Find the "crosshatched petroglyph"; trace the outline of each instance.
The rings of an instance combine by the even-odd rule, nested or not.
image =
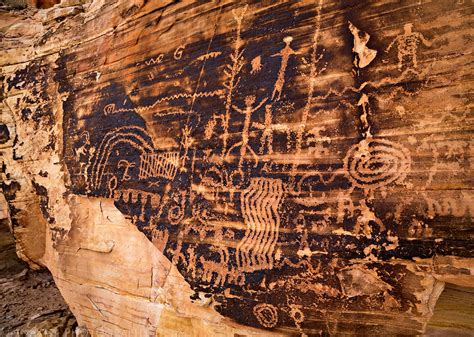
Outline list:
[[[472,142],[466,126],[460,134],[446,122],[469,123],[470,114],[454,109],[463,99],[458,92],[449,93],[452,105],[429,119],[427,92],[441,87],[443,70],[423,52],[435,45],[422,22],[412,25],[413,17],[397,19],[390,23],[391,36],[404,32],[392,40],[371,21],[348,15],[345,8],[327,0],[319,0],[301,7],[287,1],[269,8],[257,2],[229,4],[205,15],[216,26],[203,33],[194,21],[181,40],[170,46],[158,42],[132,65],[130,79],[115,78],[86,113],[68,109],[65,123],[75,137],[65,138],[67,161],[74,193],[113,199],[117,208],[173,263],[196,293],[196,300],[203,295],[223,315],[260,328],[289,330],[304,333],[324,330],[336,303],[344,303],[344,311],[359,312],[375,307],[412,313],[419,301],[404,294],[393,280],[422,280],[404,264],[416,255],[422,258],[459,253],[458,237],[435,241],[444,230],[443,220],[472,228],[473,193],[457,189],[441,194],[448,184],[463,186],[470,182]],[[438,138],[434,131],[441,126],[454,135]],[[335,16],[327,12],[334,6],[347,15]],[[358,259],[365,267],[352,265]],[[389,264],[384,273],[376,272]]]

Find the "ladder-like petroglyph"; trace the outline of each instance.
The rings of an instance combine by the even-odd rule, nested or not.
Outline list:
[[[166,153],[145,153],[140,156],[139,179],[146,179],[152,177],[162,177],[171,180],[174,178],[178,170],[180,164],[179,161],[180,157],[178,152],[170,152]]]

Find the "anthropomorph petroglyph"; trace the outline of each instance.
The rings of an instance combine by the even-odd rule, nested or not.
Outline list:
[[[388,46],[385,51],[388,52],[395,44],[397,45],[398,59],[398,68],[401,72],[404,67],[415,71],[418,66],[417,58],[418,46],[422,42],[426,47],[430,47],[432,43],[426,39],[422,33],[412,31],[413,25],[412,23],[408,23],[404,25],[404,33],[396,37]]]
[[[431,110],[430,86],[446,90],[433,80],[423,79],[423,94],[417,89],[425,70],[409,82],[404,72],[392,77],[394,68],[378,61],[376,47],[387,33],[387,27],[403,27],[407,19],[381,22],[374,26],[367,18],[365,5],[360,14],[334,17],[333,12],[357,9],[336,3],[323,7],[323,0],[303,6],[282,2],[267,9],[263,2],[206,4],[216,25],[200,32],[191,23],[186,38],[168,46],[174,27],[162,35],[163,43],[146,49],[126,79],[117,78],[111,90],[97,92],[98,102],[90,106],[79,101],[78,110],[65,111],[65,123],[75,140],[65,139],[67,163],[75,193],[93,197],[111,198],[116,208],[146,236],[181,275],[195,293],[196,301],[212,302],[221,315],[257,327],[293,333],[316,333],[338,301],[349,311],[384,307],[384,295],[367,297],[370,305],[363,301],[361,309],[348,302],[336,274],[358,258],[372,264],[390,263],[385,279],[393,286],[405,272],[405,262],[419,252],[429,259],[434,254],[457,253],[456,239],[434,242],[447,220],[465,227],[473,213],[473,199],[468,191],[448,190],[448,184],[461,188],[470,181],[469,170],[474,164],[469,156],[468,109],[456,103],[466,97],[457,94]],[[420,43],[430,44],[407,24],[405,35],[397,37],[386,50],[398,49],[401,68],[416,69]],[[403,313],[420,304],[393,291]],[[434,60],[433,73],[444,69],[443,61]],[[449,113],[439,116],[443,106],[450,104]],[[151,70],[153,81],[145,79]],[[101,82],[111,78],[102,74]],[[436,134],[442,124],[443,135]]]
[[[132,178],[131,177],[129,174],[130,167],[131,168],[132,168],[136,166],[136,163],[132,163],[127,160],[126,160],[123,159],[118,162],[118,168],[123,168],[124,170],[121,180],[124,181],[128,181]]]
[[[259,150],[259,154],[263,154],[266,146],[268,155],[273,153],[273,149],[272,145],[273,141],[273,130],[274,130],[272,122],[273,118],[272,105],[268,104],[265,107],[265,118],[263,124],[256,122],[252,124],[255,128],[262,130],[261,143]]]
[[[249,144],[249,131],[251,123],[251,119],[252,113],[258,110],[267,100],[267,98],[262,99],[256,106],[253,106],[255,102],[256,98],[255,96],[247,96],[245,100],[245,106],[244,110],[243,110],[233,104],[234,109],[244,115],[244,121],[243,128],[241,134],[242,140],[231,147],[228,152],[227,157],[233,149],[240,146],[240,155],[238,164],[238,168],[241,169],[245,157],[248,149],[252,153],[254,157],[258,158],[254,151]]]
[[[285,81],[285,77],[286,69],[288,65],[288,61],[291,54],[292,55],[299,54],[290,47],[290,43],[294,40],[291,36],[288,36],[283,39],[285,46],[279,53],[272,55],[272,57],[279,56],[281,57],[281,62],[279,71],[277,79],[275,83],[274,88],[271,99],[275,99],[275,96],[277,101],[280,99],[283,88]]]

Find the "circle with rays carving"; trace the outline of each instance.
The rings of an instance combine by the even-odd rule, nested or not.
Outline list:
[[[344,168],[348,175],[349,179],[353,185],[365,189],[376,189],[394,183],[401,183],[406,177],[411,165],[411,157],[409,151],[401,145],[394,142],[382,139],[365,139],[350,148],[344,160]]]

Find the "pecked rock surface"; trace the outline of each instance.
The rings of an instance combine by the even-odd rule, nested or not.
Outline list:
[[[403,3],[318,0],[313,2],[223,2],[123,1],[97,0],[93,1],[64,1],[49,9],[1,10],[1,63],[0,142],[5,219],[10,217],[18,254],[33,267],[47,266],[78,322],[94,336],[130,336],[183,334],[189,336],[414,335],[423,333],[446,282],[473,287],[473,122],[471,93],[472,71],[471,2],[455,1],[415,2]]]

